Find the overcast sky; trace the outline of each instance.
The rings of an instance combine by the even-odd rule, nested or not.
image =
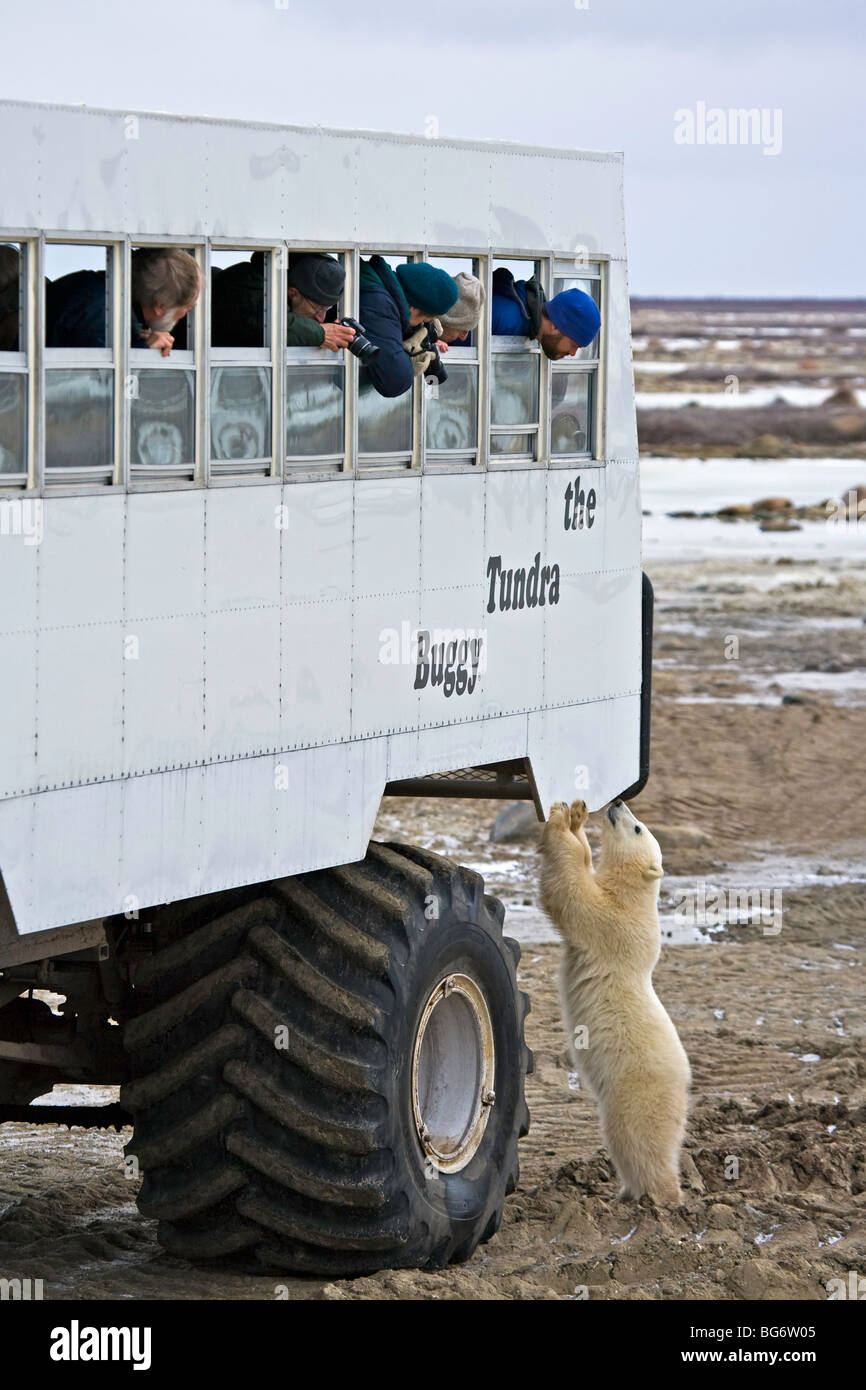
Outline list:
[[[150,0],[41,0],[38,5],[5,6],[3,95],[8,97],[424,134],[428,116],[438,118],[440,135],[624,151],[631,287],[635,294],[863,296],[866,291],[864,270],[866,9],[862,0],[434,0],[375,0]],[[767,112],[763,143],[700,144],[699,103],[707,109],[756,108]],[[694,143],[678,143],[674,131],[688,137],[688,119],[677,112],[695,115]]]

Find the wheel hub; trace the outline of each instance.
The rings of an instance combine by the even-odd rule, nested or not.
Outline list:
[[[421,1015],[414,1046],[412,1070],[413,1113],[418,1136],[428,1160],[441,1172],[457,1172],[468,1163],[480,1145],[494,1101],[495,1054],[492,1024],[484,994],[468,975],[454,974],[442,979],[431,993]]]

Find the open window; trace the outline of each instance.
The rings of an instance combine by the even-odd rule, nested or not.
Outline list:
[[[148,245],[132,247],[130,278],[131,326],[130,371],[125,391],[129,406],[130,473],[132,481],[194,478],[196,467],[196,367],[194,307],[198,301],[201,284],[196,248]]]
[[[0,242],[0,487],[26,485],[28,470],[27,405],[29,374],[28,337],[26,318],[26,304],[27,266],[30,250],[25,242]]]
[[[376,389],[362,365],[358,373],[358,464],[365,471],[411,467],[414,455],[414,434],[416,387],[411,388],[396,396],[383,396]],[[394,273],[398,265],[422,258],[386,252],[362,252],[362,258],[368,261],[379,255],[386,266]],[[358,319],[363,325],[363,265]]]
[[[48,484],[111,483],[115,468],[115,407],[116,393],[115,322],[118,306],[119,246],[106,244],[46,242],[44,249],[45,299],[44,330],[45,477]]]
[[[276,268],[274,252],[260,249],[211,249],[210,262],[210,476],[267,475],[272,472],[274,341],[273,286]]]
[[[490,460],[516,461],[535,460],[539,458],[539,441],[541,350],[536,340],[518,333],[512,334],[494,334],[491,338],[490,389]],[[510,273],[506,292],[525,307],[528,282],[535,278],[540,279],[540,263],[533,260],[493,260],[493,273],[501,269]]]
[[[476,464],[478,456],[480,392],[479,388],[480,366],[479,340],[484,341],[485,316],[482,310],[480,323],[472,330],[445,330],[448,351],[441,355],[439,377],[426,375],[423,396],[424,407],[425,463],[428,467]],[[455,277],[463,273],[484,280],[484,262],[479,258],[448,256],[430,256],[428,262]]]
[[[597,456],[597,411],[601,332],[590,345],[578,349],[575,356],[551,365],[551,457],[555,459],[577,459]],[[597,262],[582,262],[576,266],[573,261],[557,261],[554,266],[553,294],[574,288],[591,296],[600,310],[602,291],[601,264]]]
[[[321,341],[321,330],[348,314],[345,285],[350,257],[344,253],[308,248],[289,251],[284,279],[286,326],[285,332],[286,474],[341,471],[345,468],[347,376],[353,358],[345,349],[332,350]],[[317,291],[314,286],[321,279],[324,288]]]

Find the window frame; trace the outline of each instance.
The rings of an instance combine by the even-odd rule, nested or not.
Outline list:
[[[534,340],[492,333],[492,276],[497,263],[505,261],[521,261],[532,263],[545,295],[549,294],[551,257],[549,252],[497,248],[495,254],[490,253],[487,305],[489,387],[487,405],[487,444],[486,467],[492,470],[524,470],[528,468],[540,469],[549,466],[549,362],[539,346]],[[538,399],[538,420],[531,423],[530,428],[496,426],[492,424],[493,356],[510,353],[538,356],[539,362]],[[490,443],[495,434],[528,434],[534,436],[534,451],[530,454],[509,455],[492,453]]]
[[[451,352],[457,352],[456,363],[476,364],[476,418],[475,425],[476,443],[473,450],[438,450],[427,448],[427,404],[432,394],[421,376],[421,471],[433,473],[477,471],[484,468],[488,450],[487,413],[487,346],[490,340],[490,255],[486,253],[445,250],[427,247],[421,259],[433,258],[442,260],[450,258],[470,262],[473,268],[472,273],[481,280],[484,290],[484,309],[477,328],[473,332],[476,338],[475,346],[452,345],[445,359],[446,370]],[[472,358],[462,356],[463,352],[475,354]]]
[[[33,406],[36,389],[36,314],[30,291],[33,280],[30,271],[31,259],[38,255],[38,242],[30,235],[10,233],[0,238],[3,244],[17,246],[19,253],[19,310],[18,349],[0,352],[0,374],[22,376],[25,380],[24,403],[24,468],[11,472],[0,472],[0,493],[31,489],[35,485],[37,448],[34,426],[36,415]]]
[[[279,275],[277,314],[283,381],[281,392],[281,440],[282,462],[279,476],[285,481],[333,480],[342,476],[354,476],[357,453],[357,361],[345,348],[333,353],[320,347],[290,347],[285,344],[288,310],[287,281],[290,254],[319,252],[336,256],[345,270],[345,281],[342,298],[343,316],[357,317],[357,284],[359,257],[357,247],[335,244],[286,241],[282,247]],[[286,404],[289,372],[293,364],[299,366],[341,367],[343,374],[343,447],[341,453],[322,455],[289,455],[286,438],[288,422]]]
[[[606,430],[606,366],[608,334],[609,255],[596,251],[583,263],[564,253],[518,248],[457,248],[445,245],[392,245],[385,249],[338,242],[280,239],[68,231],[63,228],[6,228],[1,239],[21,247],[23,320],[19,353],[0,355],[0,368],[27,375],[27,473],[0,475],[0,495],[88,495],[120,490],[152,491],[365,477],[398,477],[412,474],[538,468],[571,468],[575,463],[603,465]],[[460,359],[477,363],[478,426],[474,460],[470,451],[427,450],[424,378],[416,378],[412,389],[412,454],[360,454],[358,446],[358,363],[351,353],[327,354],[327,365],[341,365],[344,372],[344,450],[341,456],[290,460],[286,454],[286,389],[291,363],[318,362],[321,349],[290,349],[285,346],[286,280],[289,252],[317,250],[340,256],[347,272],[343,311],[359,316],[359,259],[376,253],[419,261],[432,257],[473,261],[485,288],[485,310],[476,335],[475,358]],[[596,357],[582,362],[550,363],[536,344],[528,350],[539,356],[539,419],[530,424],[536,443],[533,456],[491,455],[491,374],[496,351],[527,351],[525,339],[497,345],[491,334],[493,264],[511,260],[533,262],[547,297],[560,277],[598,280],[602,324]],[[114,393],[114,453],[112,469],[97,480],[88,469],[81,478],[59,469],[45,475],[45,391],[47,371],[63,362],[69,366],[112,366]],[[203,290],[191,316],[192,347],[164,362],[129,347],[128,329],[131,306],[131,250],[140,246],[176,246],[193,251],[203,274]],[[111,349],[46,349],[45,344],[45,247],[54,244],[106,247],[111,287]],[[156,464],[147,477],[130,465],[130,409],[126,389],[132,369],[193,371],[196,394],[195,463],[180,475]],[[211,366],[264,365],[272,371],[272,454],[269,468],[254,472],[210,466]],[[210,250],[269,251],[270,349],[211,349],[210,338]],[[553,372],[588,373],[593,379],[591,407],[592,448],[585,453],[553,456],[550,452]],[[522,432],[494,426],[492,434]]]
[[[130,320],[125,315],[128,269],[125,237],[104,232],[70,232],[63,229],[46,229],[38,233],[36,314],[38,427],[37,474],[44,495],[66,495],[92,491],[123,490],[126,484],[125,460],[126,452],[124,386],[128,371],[127,362],[128,343],[124,341],[122,325]],[[111,369],[113,377],[112,420],[113,453],[110,468],[99,470],[101,477],[94,477],[95,469],[59,468],[49,469],[46,458],[47,419],[46,414],[47,372],[62,366],[70,369],[102,366]],[[110,345],[104,348],[49,348],[45,346],[46,322],[46,248],[52,245],[100,246],[106,250],[106,289],[108,301],[106,320]]]
[[[279,290],[281,282],[280,269],[286,253],[284,243],[242,238],[212,237],[205,240],[202,262],[204,280],[202,293],[207,296],[202,317],[203,321],[207,390],[205,443],[207,447],[203,467],[205,484],[265,482],[281,477],[285,441],[278,438],[280,423],[285,417],[278,395],[283,389],[283,365],[280,347],[284,339],[285,319],[280,311]],[[263,366],[271,372],[271,454],[260,459],[234,461],[213,459],[212,454],[211,429],[213,368],[223,366]],[[262,251],[268,256],[264,287],[264,323],[266,342],[261,348],[213,347],[212,342],[212,251],[228,251],[242,255]]]
[[[553,411],[552,390],[554,376],[560,374],[586,375],[590,378],[589,391],[589,412],[590,434],[589,447],[586,451],[553,455],[549,429],[547,446],[550,468],[572,468],[575,463],[585,464],[604,463],[604,447],[606,395],[604,379],[607,339],[607,289],[609,281],[607,266],[609,258],[599,253],[593,253],[591,257],[581,258],[556,256],[551,258],[551,284],[554,289],[558,279],[580,279],[592,281],[599,285],[597,302],[601,316],[601,329],[596,340],[597,348],[594,357],[551,364],[550,425],[552,429]]]
[[[423,378],[414,375],[411,391],[403,395],[410,396],[410,425],[411,435],[409,451],[397,451],[361,452],[359,438],[360,408],[359,380],[360,364],[353,354],[349,354],[354,364],[352,373],[355,389],[354,469],[356,477],[401,477],[421,472],[425,449],[421,433],[423,408]],[[353,316],[361,323],[359,303],[360,289],[360,261],[376,254],[416,263],[424,260],[428,253],[427,248],[420,249],[416,246],[380,246],[370,247],[358,246],[357,251],[357,270],[353,291]],[[402,400],[403,396],[390,399]]]

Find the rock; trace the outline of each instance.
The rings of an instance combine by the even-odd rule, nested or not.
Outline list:
[[[866,411],[850,411],[833,417],[832,426],[835,433],[849,439],[857,439],[862,438],[866,427]]]
[[[667,514],[670,518],[681,519],[694,519],[698,514],[692,510],[680,510],[682,511],[671,512]]]
[[[533,802],[519,802],[503,809],[496,817],[491,828],[489,838],[494,843],[509,842],[538,837],[543,824],[538,819]]]
[[[719,509],[716,515],[721,518],[730,518],[751,517],[753,513],[753,507],[749,504],[731,504]]]
[[[710,836],[698,826],[692,824],[678,825],[671,825],[664,824],[650,826],[651,831],[657,840],[662,851],[663,855],[676,849],[691,848],[698,848],[711,843]]]
[[[782,517],[771,517],[763,520],[759,527],[760,531],[765,532],[788,532],[799,531],[803,529],[802,525],[798,522]]]
[[[798,694],[789,694],[782,695],[781,702],[782,706],[793,706],[797,705],[808,706],[816,706],[820,703],[812,698]]]
[[[766,433],[756,437],[749,448],[749,452],[753,457],[774,458],[782,457],[784,451],[780,439],[772,434]]]
[[[834,407],[859,408],[860,404],[858,394],[852,387],[842,386],[837,389],[821,403],[825,407]]]
[[[709,1206],[706,1216],[708,1228],[716,1230],[727,1229],[736,1229],[739,1223],[738,1215],[731,1207],[721,1203],[714,1203]]]
[[[775,513],[792,510],[794,504],[790,499],[779,496],[770,496],[761,499],[753,504],[752,510],[756,513],[761,512],[766,512]]]

